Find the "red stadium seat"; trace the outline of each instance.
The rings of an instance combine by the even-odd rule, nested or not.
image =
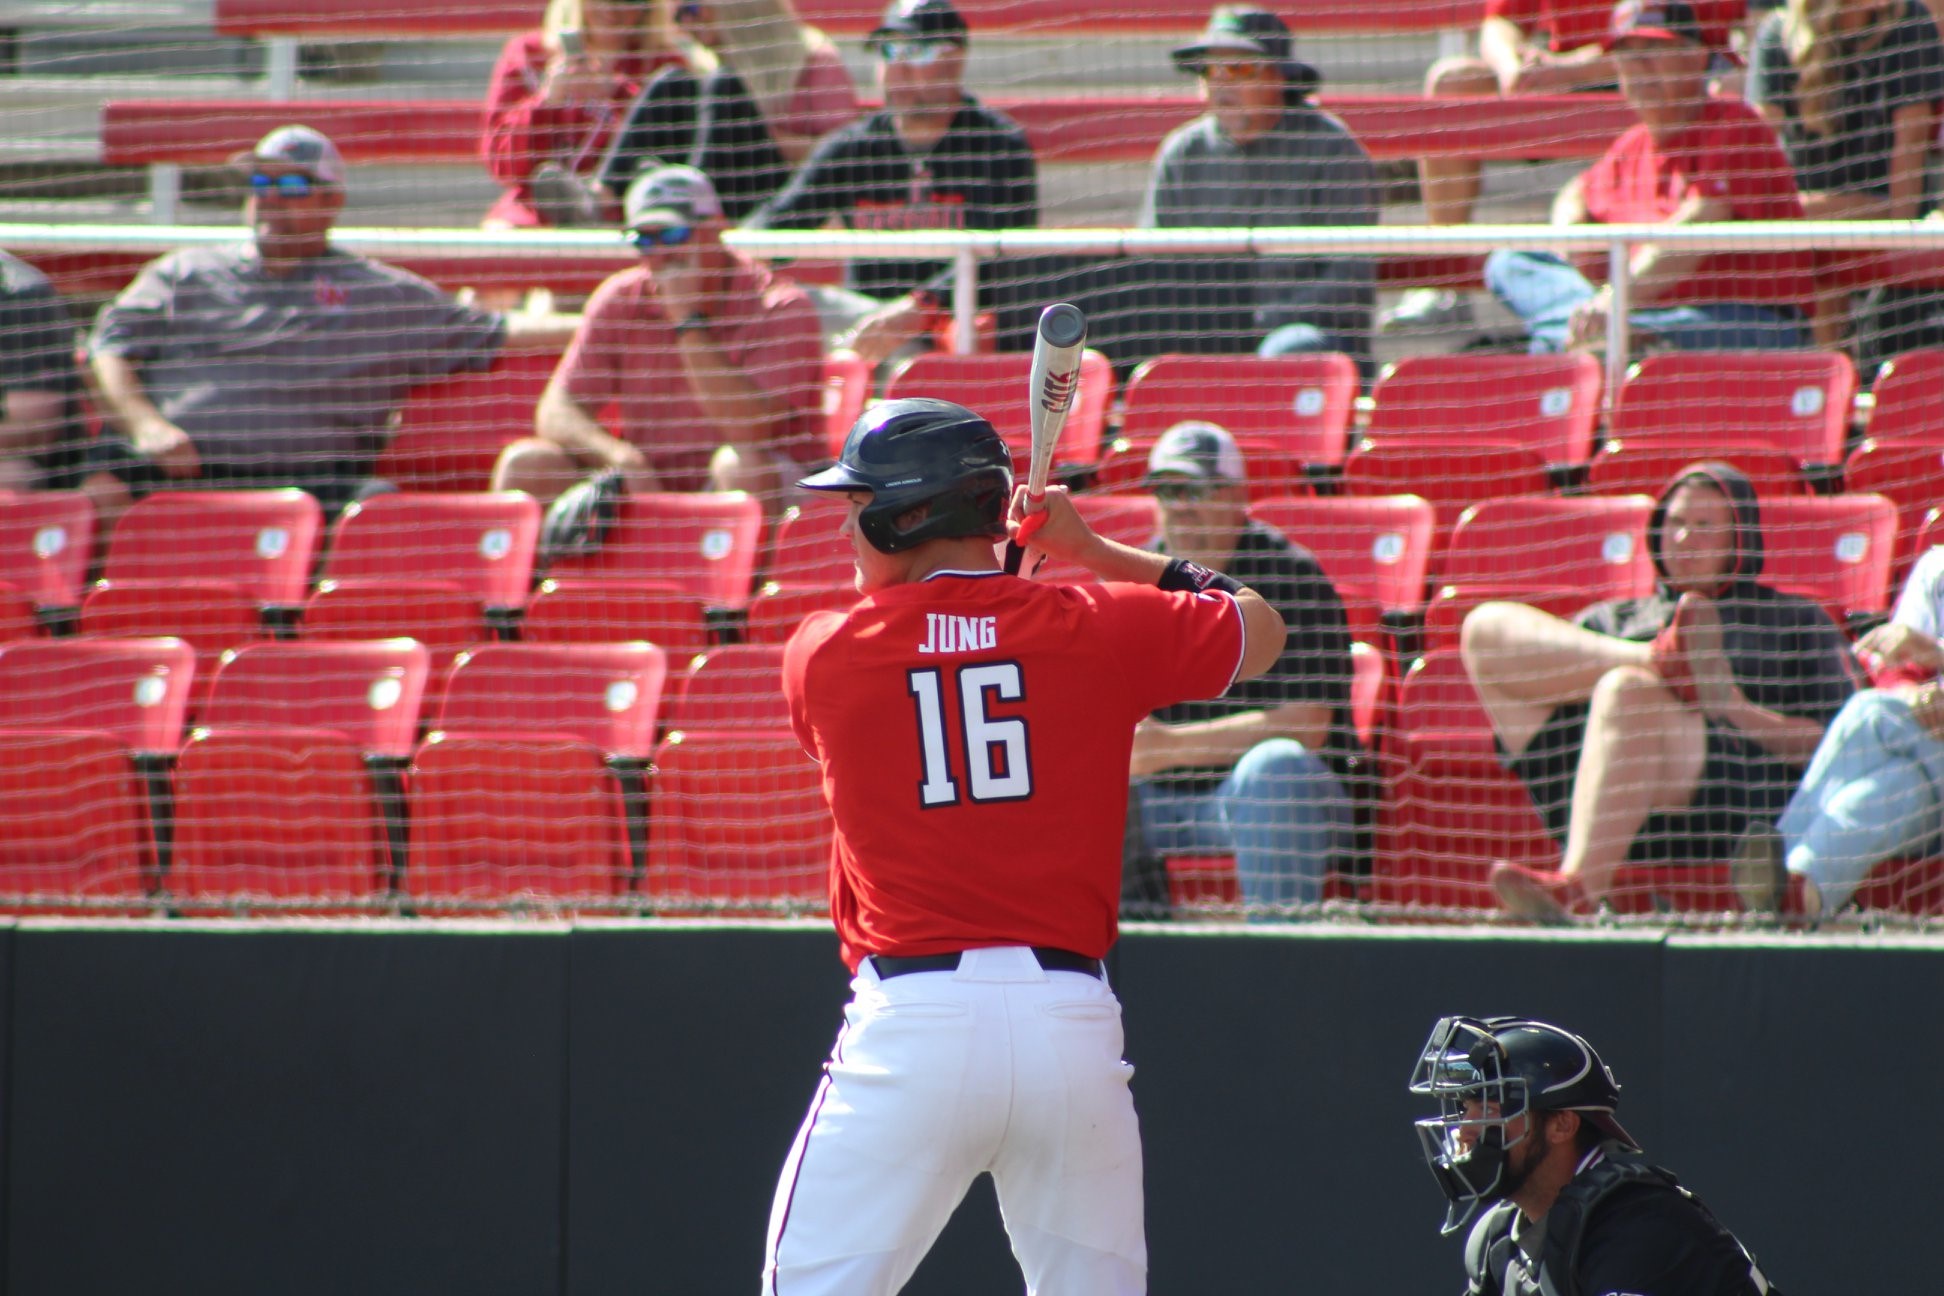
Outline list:
[[[1944,431],[1924,438],[1914,434],[1898,439],[1880,440],[1874,436],[1862,442],[1851,453],[1844,467],[1844,488],[1851,493],[1878,493],[1894,502],[1898,511],[1898,537],[1892,577],[1893,588],[1900,585],[1919,549],[1919,534],[1929,511],[1944,498]]]
[[[691,663],[667,721],[670,730],[777,730],[790,728],[790,714],[782,692],[782,647],[763,643],[719,646]]]
[[[841,496],[813,497],[786,510],[779,521],[767,578],[768,583],[784,588],[826,586],[852,583],[855,575],[855,549],[851,538],[839,532],[848,510]]]
[[[1647,541],[1647,525],[1655,502],[1644,495],[1563,497],[1517,496],[1475,504],[1461,517],[1446,555],[1441,587],[1426,608],[1423,648],[1456,647],[1465,615],[1482,602],[1501,598],[1530,603],[1565,615],[1604,599],[1644,595],[1652,591],[1656,577]]]
[[[419,748],[410,777],[412,852],[402,889],[420,902],[499,906],[522,899],[582,906],[610,904],[625,890],[645,839],[643,771],[652,752],[667,669],[666,653],[650,643],[620,644],[495,644],[465,655],[453,671],[434,731]]]
[[[473,494],[385,494],[347,506],[333,526],[322,578],[338,585],[371,584],[397,589],[403,597],[424,581],[457,589],[486,609],[522,608],[528,598],[541,519],[540,505],[523,491]]]
[[[35,604],[30,598],[13,587],[0,584],[0,645],[38,636],[41,628]]]
[[[1359,382],[1354,362],[1338,352],[1284,357],[1163,355],[1143,363],[1127,381],[1124,420],[1111,456],[1102,464],[1097,482],[1104,488],[1128,486],[1141,480],[1151,448],[1167,428],[1186,419],[1206,419],[1230,431],[1243,451],[1249,471],[1251,494],[1257,498],[1306,491],[1305,464],[1334,465],[1342,461]]]
[[[121,637],[175,636],[187,642],[204,662],[215,663],[224,653],[267,637],[261,608],[255,600],[228,582],[187,580],[173,584],[145,580],[125,584],[103,580],[88,591],[82,605],[79,623],[81,634],[92,637]],[[191,702],[192,715],[200,717],[215,679],[213,669],[201,672]]]
[[[1384,497],[1287,498],[1259,501],[1250,507],[1252,516],[1307,548],[1316,558],[1342,597],[1371,606],[1378,613],[1414,613],[1423,606],[1436,516],[1430,503],[1418,496],[1406,494]],[[1368,638],[1357,633],[1359,628],[1353,616],[1353,638]]]
[[[855,605],[860,597],[852,583],[846,582],[840,585],[794,587],[786,588],[767,586],[749,606],[745,633],[746,641],[753,644],[784,645],[804,618],[813,612],[827,610],[846,610]]]
[[[1587,353],[1555,355],[1429,355],[1404,357],[1390,366],[1373,389],[1371,417],[1365,434],[1376,441],[1399,437],[1478,444],[1513,444],[1531,447],[1548,464],[1583,463],[1592,456],[1594,428],[1600,413],[1602,374],[1598,361]]]
[[[1677,439],[1700,458],[1715,444],[1732,445],[1755,441],[1774,445],[1805,465],[1841,462],[1856,386],[1854,367],[1846,355],[1832,352],[1778,351],[1774,352],[1671,352],[1650,356],[1635,366],[1618,394],[1609,422],[1609,434],[1623,441],[1658,437]]]
[[[985,416],[1011,447],[1017,473],[1024,477],[1031,443],[1028,391],[1032,355],[1024,352],[962,355],[934,351],[920,354],[887,383],[885,398],[932,397],[957,402]],[[1114,395],[1112,367],[1104,355],[1088,349],[1082,353],[1077,390],[1055,452],[1054,466],[1091,466],[1100,459],[1106,417]]]
[[[527,607],[520,636],[524,642],[553,644],[576,643],[600,644],[644,641],[660,645],[673,660],[683,660],[706,647],[711,639],[702,600],[671,585],[610,580],[545,580]]]
[[[1426,438],[1416,440],[1362,441],[1345,462],[1342,485],[1345,495],[1364,497],[1413,493],[1429,501],[1437,519],[1430,567],[1435,578],[1450,533],[1464,509],[1477,502],[1509,495],[1549,493],[1550,485],[1545,463],[1531,447],[1448,444]]]
[[[448,376],[416,387],[400,408],[398,425],[376,464],[373,474],[407,491],[488,491],[499,451],[515,440],[534,435],[536,405],[559,362],[559,356],[544,353],[502,354],[488,370]]]
[[[1138,548],[1148,548],[1160,532],[1160,512],[1158,502],[1151,495],[1076,495],[1071,498],[1078,511],[1095,532],[1110,539]],[[1036,579],[1052,582],[1094,581],[1094,573],[1076,564],[1048,559],[1032,574]]]
[[[841,454],[842,447],[851,427],[863,411],[871,395],[873,382],[873,368],[854,352],[839,349],[824,356],[822,403],[828,453],[834,458]]]
[[[1367,751],[1374,754],[1382,747],[1389,721],[1386,712],[1389,702],[1389,673],[1385,655],[1370,644],[1354,641],[1351,646],[1353,671],[1351,693],[1352,718],[1360,742]]]
[[[1851,614],[1873,614],[1887,611],[1891,595],[1890,574],[1896,549],[1897,515],[1894,504],[1878,494],[1851,494],[1827,497],[1763,500],[1761,511],[1765,562],[1761,580],[1782,590],[1819,601],[1840,624]]]
[[[432,655],[434,679],[442,679],[459,653],[491,637],[482,622],[479,603],[448,584],[421,582],[399,589],[381,582],[340,584],[325,580],[303,608],[301,638],[313,642],[359,642],[408,638],[423,644]]]
[[[255,491],[187,491],[154,493],[132,505],[116,524],[109,543],[103,577],[118,586],[150,581],[171,584],[194,580],[226,583],[265,606],[295,606],[305,598],[323,525],[322,512],[316,500],[305,492],[287,489]]]
[[[203,720],[187,745],[176,771],[175,848],[165,884],[176,905],[190,912],[228,912],[300,906],[308,910],[358,911],[385,906],[404,841],[400,771],[414,741],[430,666],[426,648],[409,640],[332,644],[273,642],[251,645],[224,657]]]
[[[1809,494],[1809,486],[1794,455],[1767,444],[1751,441],[1732,444],[1723,439],[1711,439],[1704,452],[1677,440],[1648,438],[1627,440],[1607,439],[1588,465],[1587,492],[1606,495],[1644,494],[1657,498],[1671,480],[1685,468],[1705,460],[1725,462],[1744,473],[1760,497]]]
[[[1903,353],[1882,365],[1873,387],[1874,404],[1867,427],[1867,436],[1880,441],[1914,437],[1935,441],[1944,439],[1944,350],[1928,349]]]
[[[74,608],[80,603],[94,544],[95,514],[88,497],[80,491],[44,491],[0,496],[0,585],[10,586],[35,606],[49,608]]]
[[[68,908],[62,901],[90,900],[138,904],[151,888],[157,864],[146,786],[125,745],[107,732],[72,729],[50,730],[0,728],[0,911],[37,912]]]
[[[1492,730],[1456,650],[1446,649],[1427,654],[1414,665],[1400,686],[1392,750],[1400,769],[1391,782],[1374,877],[1373,896],[1380,903],[1447,908],[1496,909],[1496,901],[1488,880],[1490,865],[1499,858],[1552,867],[1559,850],[1539,819],[1522,784],[1499,763]]]
[[[741,609],[750,600],[753,570],[761,551],[763,517],[760,502],[741,492],[719,493],[657,493],[627,497],[599,550],[591,554],[560,559],[547,574],[555,578],[591,578],[668,583],[703,600],[707,606]]]
[[[227,655],[220,665],[204,724],[210,728],[244,727],[328,730],[340,733],[355,750],[393,759],[409,756],[416,738],[421,709],[429,679],[429,654],[422,644],[402,639],[369,642],[315,643],[281,641],[256,644]]]
[[[85,730],[107,733],[129,751],[166,755],[178,750],[196,669],[195,655],[188,644],[175,638],[30,640],[11,644],[0,650],[0,725],[10,729]]]
[[[607,644],[491,644],[468,653],[453,671],[436,718],[436,729],[450,733],[494,732],[568,736],[605,755],[645,759],[652,755],[668,667],[667,653],[656,645],[638,642]]]
[[[656,752],[648,868],[643,889],[657,910],[745,910],[778,905],[820,912],[826,907],[831,826],[817,768],[790,733],[697,732],[671,736]]]

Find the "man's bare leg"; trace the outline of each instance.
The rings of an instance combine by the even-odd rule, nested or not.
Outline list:
[[[1513,756],[1523,752],[1558,705],[1589,698],[1603,675],[1619,666],[1648,667],[1650,646],[1585,630],[1540,609],[1513,602],[1487,602],[1474,609],[1464,620],[1460,649],[1468,673],[1503,747]]]

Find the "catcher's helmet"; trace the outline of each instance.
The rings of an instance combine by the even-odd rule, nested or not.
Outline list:
[[[1003,538],[1012,484],[1011,454],[988,420],[955,403],[929,398],[910,398],[885,402],[864,413],[852,426],[837,464],[796,483],[807,490],[870,491],[874,498],[859,514],[858,527],[867,542],[882,553],[896,553],[933,539],[965,537]],[[925,504],[930,506],[921,520],[901,530],[896,519]]]
[[[1531,1129],[1508,1141],[1505,1125],[1527,1112],[1573,1111],[1632,1149],[1639,1146],[1614,1117],[1620,1085],[1585,1038],[1557,1026],[1528,1018],[1451,1016],[1439,1020],[1422,1050],[1410,1082],[1411,1092],[1438,1098],[1440,1114],[1415,1122],[1427,1163],[1449,1202],[1443,1230],[1447,1234],[1465,1225],[1479,1206],[1499,1200],[1516,1185],[1506,1183],[1506,1155]]]

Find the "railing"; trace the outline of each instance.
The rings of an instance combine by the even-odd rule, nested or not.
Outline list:
[[[1143,256],[1474,255],[1509,248],[1604,254],[1613,287],[1606,356],[1608,391],[1617,390],[1627,368],[1628,265],[1633,250],[1642,245],[1717,251],[1798,250],[1861,252],[1944,252],[1944,224],[1913,221],[1845,222],[1800,221],[1674,226],[1645,224],[1592,226],[1502,225],[1220,229],[1085,228],[1060,230],[876,232],[820,231],[732,231],[724,237],[731,246],[758,256],[848,259],[935,259],[954,263],[956,347],[970,350],[978,301],[979,266],[985,261],[1028,255]],[[618,267],[636,259],[633,249],[610,231],[346,228],[333,234],[338,247],[376,257],[414,255],[485,261],[555,251],[613,259]],[[0,223],[0,246],[14,252],[169,251],[179,247],[233,242],[243,234],[236,226],[62,225]]]

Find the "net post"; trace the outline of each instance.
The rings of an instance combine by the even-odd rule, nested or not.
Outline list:
[[[1607,245],[1608,280],[1611,290],[1606,326],[1604,403],[1609,412],[1627,372],[1629,360],[1629,334],[1628,321],[1630,312],[1629,245],[1624,239],[1614,239]]]
[[[976,318],[978,283],[978,263],[975,251],[969,245],[960,247],[954,254],[953,301],[953,353],[962,355],[971,354],[976,350]]]

